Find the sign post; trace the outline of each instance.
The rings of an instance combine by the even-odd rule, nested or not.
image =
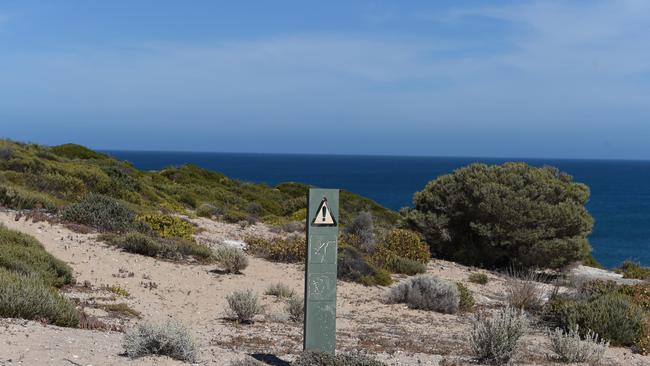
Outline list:
[[[305,297],[304,346],[305,350],[335,353],[336,317],[337,248],[339,204],[339,189],[319,189],[311,188],[309,192],[308,200],[306,261],[305,272]]]

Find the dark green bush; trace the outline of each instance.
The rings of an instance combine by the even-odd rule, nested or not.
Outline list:
[[[174,238],[163,238],[150,236],[139,232],[131,232],[124,234],[107,234],[100,236],[100,239],[111,245],[116,246],[128,252],[154,257],[177,260],[186,257],[194,257],[199,260],[204,261],[212,261],[212,250],[206,246],[198,244],[192,241]]]
[[[627,297],[617,294],[606,294],[589,299],[571,298],[567,296],[556,296],[549,300],[543,311],[545,319],[568,331],[578,325],[580,330],[585,332],[589,329],[598,334],[604,339],[609,341],[614,345],[633,346],[643,335],[644,314],[642,310],[631,302]]]
[[[28,209],[42,208],[50,212],[55,212],[59,203],[54,197],[38,192],[31,191],[16,187],[8,186],[0,186],[0,206],[21,210]]]
[[[328,353],[305,351],[299,355],[296,361],[291,365],[298,366],[385,366],[386,364],[368,356],[360,354],[342,354],[332,355]]]
[[[344,228],[344,234],[356,236],[359,247],[366,252],[370,252],[374,251],[375,239],[374,227],[372,215],[369,211],[361,211],[354,219],[351,223]]]
[[[472,164],[429,182],[424,189],[414,195],[414,208],[403,210],[403,225],[423,234],[434,255],[466,264],[493,267],[526,267],[557,268],[589,257],[590,247],[586,237],[590,234],[593,224],[593,219],[584,206],[589,197],[589,188],[584,184],[573,182],[572,177],[551,167],[536,168],[523,163],[507,163],[502,165]]]
[[[616,269],[617,273],[623,274],[624,278],[641,279],[650,279],[650,267],[645,267],[640,264],[640,262],[631,261],[626,259],[620,267]]]
[[[197,216],[211,218],[211,217],[219,215],[223,213],[223,211],[215,205],[207,203],[203,203],[197,208],[196,212]]]
[[[466,286],[459,282],[456,283],[458,289],[459,299],[459,310],[463,312],[471,312],[474,308],[475,300],[470,290]]]
[[[105,159],[109,158],[104,154],[98,153],[83,146],[70,143],[51,147],[49,151],[55,155],[71,159]]]
[[[469,281],[473,283],[482,284],[482,285],[487,284],[489,280],[487,275],[482,273],[471,273],[468,278]]]
[[[359,250],[353,247],[347,246],[340,249],[338,254],[337,271],[337,277],[342,280],[361,283],[368,286],[373,285],[389,285],[392,281],[391,277],[386,271],[379,269],[369,262],[367,257],[362,254]]]
[[[381,239],[376,248],[376,253],[374,253],[375,260],[380,264],[382,260],[398,256],[428,264],[430,257],[430,253],[427,244],[422,241],[421,236],[417,233],[409,230],[401,229],[393,229],[384,235]]]
[[[384,262],[383,268],[393,273],[397,273],[409,275],[409,276],[419,274],[426,272],[427,267],[424,263],[414,260],[397,256],[391,256]]]
[[[79,202],[69,205],[63,210],[62,217],[67,221],[81,224],[93,227],[101,231],[114,232],[125,232],[135,227],[135,212],[122,202],[113,198],[104,195],[92,193],[86,196]]]

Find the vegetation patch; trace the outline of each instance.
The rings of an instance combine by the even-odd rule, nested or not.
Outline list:
[[[566,332],[562,328],[557,328],[548,334],[551,341],[553,351],[559,360],[564,362],[581,363],[587,363],[591,365],[599,364],[609,346],[609,342],[600,339],[598,335],[589,330],[581,337],[578,326]]]
[[[131,358],[137,358],[152,355],[161,355],[188,362],[195,362],[197,359],[197,348],[195,342],[188,329],[182,323],[175,321],[168,321],[164,323],[158,323],[144,322],[127,331],[123,340],[123,347],[127,355]]]
[[[406,303],[411,308],[415,309],[430,310],[443,313],[452,314],[459,312],[460,298],[458,286],[455,284],[430,275],[419,275],[401,282],[396,286],[390,289],[387,296],[388,303]],[[468,301],[466,297],[465,301]]]
[[[379,285],[386,286],[392,284],[392,278],[388,272],[376,266],[370,262],[368,257],[363,255],[359,250],[351,246],[344,246],[339,249],[337,265],[337,277],[342,280],[356,282],[369,286]]]
[[[316,365],[321,366],[345,366],[349,365],[360,366],[386,366],[386,364],[366,355],[360,354],[342,354],[332,355],[328,353],[305,351],[299,355],[296,361],[291,365],[300,366],[312,366]]]
[[[288,298],[284,308],[288,315],[290,320],[298,323],[304,321],[304,298],[297,296],[292,296]]]
[[[638,262],[627,260],[626,259],[620,267],[615,270],[618,273],[623,274],[623,278],[640,279],[650,279],[650,267],[645,267]]]
[[[239,248],[232,246],[227,245],[223,245],[215,250],[213,255],[215,261],[225,272],[230,273],[238,274],[239,273],[248,266],[248,259],[243,251]]]
[[[479,314],[476,318],[473,324],[473,329],[470,336],[470,347],[480,362],[496,365],[502,365],[508,363],[515,354],[518,348],[520,338],[527,333],[529,322],[524,313],[516,309],[508,307],[497,311],[490,317],[485,317]]]
[[[261,314],[263,310],[258,300],[258,296],[251,289],[243,291],[236,291],[226,297],[228,304],[228,313],[242,323],[252,323],[256,314]]]
[[[190,223],[181,219],[180,217],[154,213],[147,214],[142,214],[137,216],[137,221],[144,223],[149,227],[159,236],[165,238],[177,238],[187,240],[192,240],[192,236],[195,231],[194,226]]]
[[[488,283],[489,279],[487,275],[483,273],[471,273],[468,278],[468,281],[474,283],[483,285]]]
[[[69,205],[63,211],[62,216],[64,220],[89,226],[105,232],[123,232],[131,230],[135,227],[135,212],[124,203],[111,197],[99,194],[91,193],[83,198],[80,202]]]
[[[383,236],[380,242],[377,246],[376,258],[382,258],[401,257],[416,261],[423,263],[428,263],[430,256],[428,245],[422,241],[420,234],[409,230],[401,229],[393,229]]]
[[[247,236],[244,240],[248,246],[248,250],[255,255],[265,258],[272,261],[285,262],[301,262],[305,260],[306,245],[304,236],[300,235],[291,235],[285,238],[279,237],[268,238],[260,236]]]
[[[138,232],[131,232],[124,234],[105,234],[100,236],[100,240],[129,252],[148,256],[174,260],[178,260],[184,257],[193,257],[204,262],[209,262],[213,260],[213,253],[211,249],[206,246],[198,244],[193,241],[173,238],[163,238],[155,237]]]
[[[289,298],[295,295],[295,291],[285,284],[283,283],[278,282],[269,286],[265,292],[266,295],[277,296],[275,297],[284,298]]]
[[[475,304],[475,300],[471,292],[466,286],[459,282],[456,283],[458,289],[459,299],[459,310],[463,312],[469,312],[473,311]]]

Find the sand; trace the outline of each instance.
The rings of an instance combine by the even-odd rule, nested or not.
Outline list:
[[[97,241],[96,234],[78,234],[56,224],[16,220],[14,212],[0,212],[0,222],[12,229],[32,235],[42,243],[49,252],[70,265],[79,284],[86,282],[87,288],[77,287],[66,290],[66,295],[93,303],[125,303],[142,314],[140,318],[115,317],[102,310],[87,307],[88,311],[109,323],[126,328],[144,320],[179,319],[191,329],[199,348],[199,365],[224,365],[252,354],[280,365],[292,360],[302,347],[302,325],[280,320],[284,302],[264,294],[266,287],[277,282],[283,282],[301,294],[303,290],[303,269],[302,265],[274,263],[250,256],[250,265],[240,275],[220,274],[214,265],[180,264],[123,252]],[[337,310],[337,349],[344,352],[357,350],[369,352],[391,365],[451,365],[473,364],[466,339],[471,328],[472,314],[449,315],[409,309],[401,304],[384,304],[382,300],[387,288],[339,282]],[[174,365],[183,363],[164,357],[150,357],[132,360],[123,355],[122,333],[113,331],[94,331],[64,328],[19,319],[0,319],[0,365]],[[502,303],[506,280],[499,275],[440,260],[430,261],[427,272],[466,284],[474,294],[479,308],[485,311]],[[258,293],[265,312],[252,324],[238,324],[230,320],[226,312],[226,295],[240,289],[251,289]],[[263,224],[243,229],[236,225],[215,222],[207,219],[195,219],[195,223],[203,229],[199,241],[215,247],[225,240],[241,240],[246,234],[273,235]],[[540,330],[525,337],[515,363],[522,365],[555,365],[547,357],[551,349]],[[650,365],[650,358],[633,354],[627,349],[611,347],[606,356],[608,365]],[[470,272],[484,272],[491,278],[488,285],[468,284],[467,277]],[[105,285],[119,286],[130,292],[128,297],[116,295],[101,288]]]

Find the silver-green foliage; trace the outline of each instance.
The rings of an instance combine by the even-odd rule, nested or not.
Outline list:
[[[282,298],[289,298],[293,296],[294,294],[294,290],[290,288],[290,287],[283,283],[278,282],[269,286],[265,292],[265,294]]]
[[[478,315],[474,322],[472,331],[469,339],[471,348],[479,361],[495,365],[499,365],[506,364],[516,353],[519,340],[527,331],[529,322],[525,314],[514,308],[509,307],[497,311],[489,318]]]
[[[285,305],[285,310],[288,314],[291,321],[296,322],[302,322],[304,318],[304,298],[296,296],[291,296],[293,297],[289,297]]]
[[[609,342],[603,340],[595,333],[588,329],[582,339],[577,325],[566,332],[560,328],[557,328],[553,331],[549,331],[548,334],[552,344],[552,349],[561,361],[568,362],[586,362],[590,364],[598,364],[609,346]]]
[[[241,322],[248,323],[252,322],[255,315],[262,313],[262,308],[259,303],[257,294],[249,289],[244,291],[236,291],[226,297],[228,303],[228,307],[227,311]]]
[[[239,273],[248,266],[248,259],[245,253],[240,249],[233,246],[224,245],[214,250],[214,256],[215,260],[223,270],[229,273]]]
[[[197,350],[195,342],[188,329],[181,323],[177,321],[171,320],[163,323],[144,322],[127,331],[123,340],[123,346],[128,356],[132,358],[136,358],[151,355],[164,355],[176,359],[189,362],[195,362],[197,358]]]
[[[401,282],[396,286],[390,289],[386,300],[391,303],[406,303],[410,308],[428,310],[451,314],[458,312],[460,299],[457,286],[454,284],[431,275],[419,275]]]

